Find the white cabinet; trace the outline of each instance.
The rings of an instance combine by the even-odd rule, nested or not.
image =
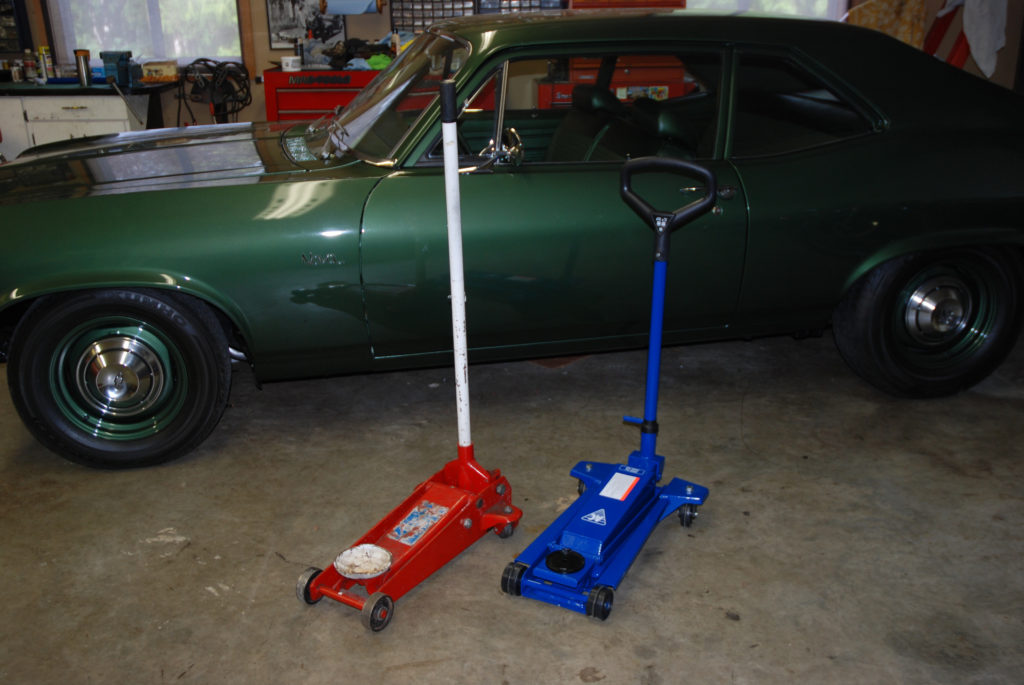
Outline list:
[[[0,151],[6,159],[11,160],[15,158],[17,154],[30,145],[30,141],[20,98],[12,97],[0,97]]]
[[[4,149],[5,154],[9,160],[26,147],[86,136],[144,129],[148,102],[146,95],[127,95],[127,102],[119,96],[105,95],[35,95],[22,97],[0,96],[0,127],[13,126],[14,119],[20,119],[25,133],[20,146],[15,152]],[[17,117],[12,111],[17,107]]]

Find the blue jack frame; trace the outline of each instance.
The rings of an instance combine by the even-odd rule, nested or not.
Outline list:
[[[578,479],[580,497],[503,570],[501,589],[511,595],[536,599],[603,620],[610,614],[616,589],[659,522],[677,511],[682,525],[690,526],[709,493],[706,487],[676,478],[659,487],[666,458],[656,454],[657,416],[663,323],[670,235],[675,230],[712,209],[718,192],[714,175],[704,167],[676,159],[645,157],[626,162],[621,173],[621,192],[623,199],[655,232],[654,263],[644,413],[643,418],[624,417],[625,422],[641,427],[641,448],[631,453],[626,464],[580,461],[570,473]],[[657,211],[632,190],[632,174],[657,171],[678,173],[704,180],[704,197],[670,213]]]

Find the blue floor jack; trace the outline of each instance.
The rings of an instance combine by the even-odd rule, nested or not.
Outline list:
[[[676,511],[683,526],[689,526],[697,516],[697,509],[708,497],[708,488],[676,478],[660,487],[665,458],[656,454],[657,407],[667,267],[671,232],[712,209],[717,194],[714,174],[703,167],[676,159],[647,157],[627,161],[621,172],[621,197],[655,232],[653,279],[644,418],[625,417],[626,422],[641,427],[641,449],[630,454],[627,465],[586,461],[579,462],[570,473],[579,480],[579,498],[503,570],[501,585],[503,593],[537,599],[604,620],[610,615],[615,591],[657,524]],[[646,172],[671,172],[701,179],[704,183],[704,197],[670,213],[659,212],[633,191],[632,174]]]

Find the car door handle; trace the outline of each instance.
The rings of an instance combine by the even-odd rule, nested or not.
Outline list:
[[[731,200],[736,196],[737,188],[731,185],[724,185],[718,187],[717,195],[719,199],[726,200]],[[679,188],[681,193],[703,193],[706,189],[702,186],[694,186],[690,187]]]

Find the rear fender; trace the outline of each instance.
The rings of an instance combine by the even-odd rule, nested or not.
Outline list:
[[[985,229],[972,228],[968,230],[956,230],[912,236],[905,239],[884,245],[861,262],[849,275],[843,286],[840,297],[844,296],[859,279],[885,262],[908,254],[960,247],[997,246],[1001,245],[1019,252],[1024,246],[1024,235],[1019,228],[1007,228]]]

